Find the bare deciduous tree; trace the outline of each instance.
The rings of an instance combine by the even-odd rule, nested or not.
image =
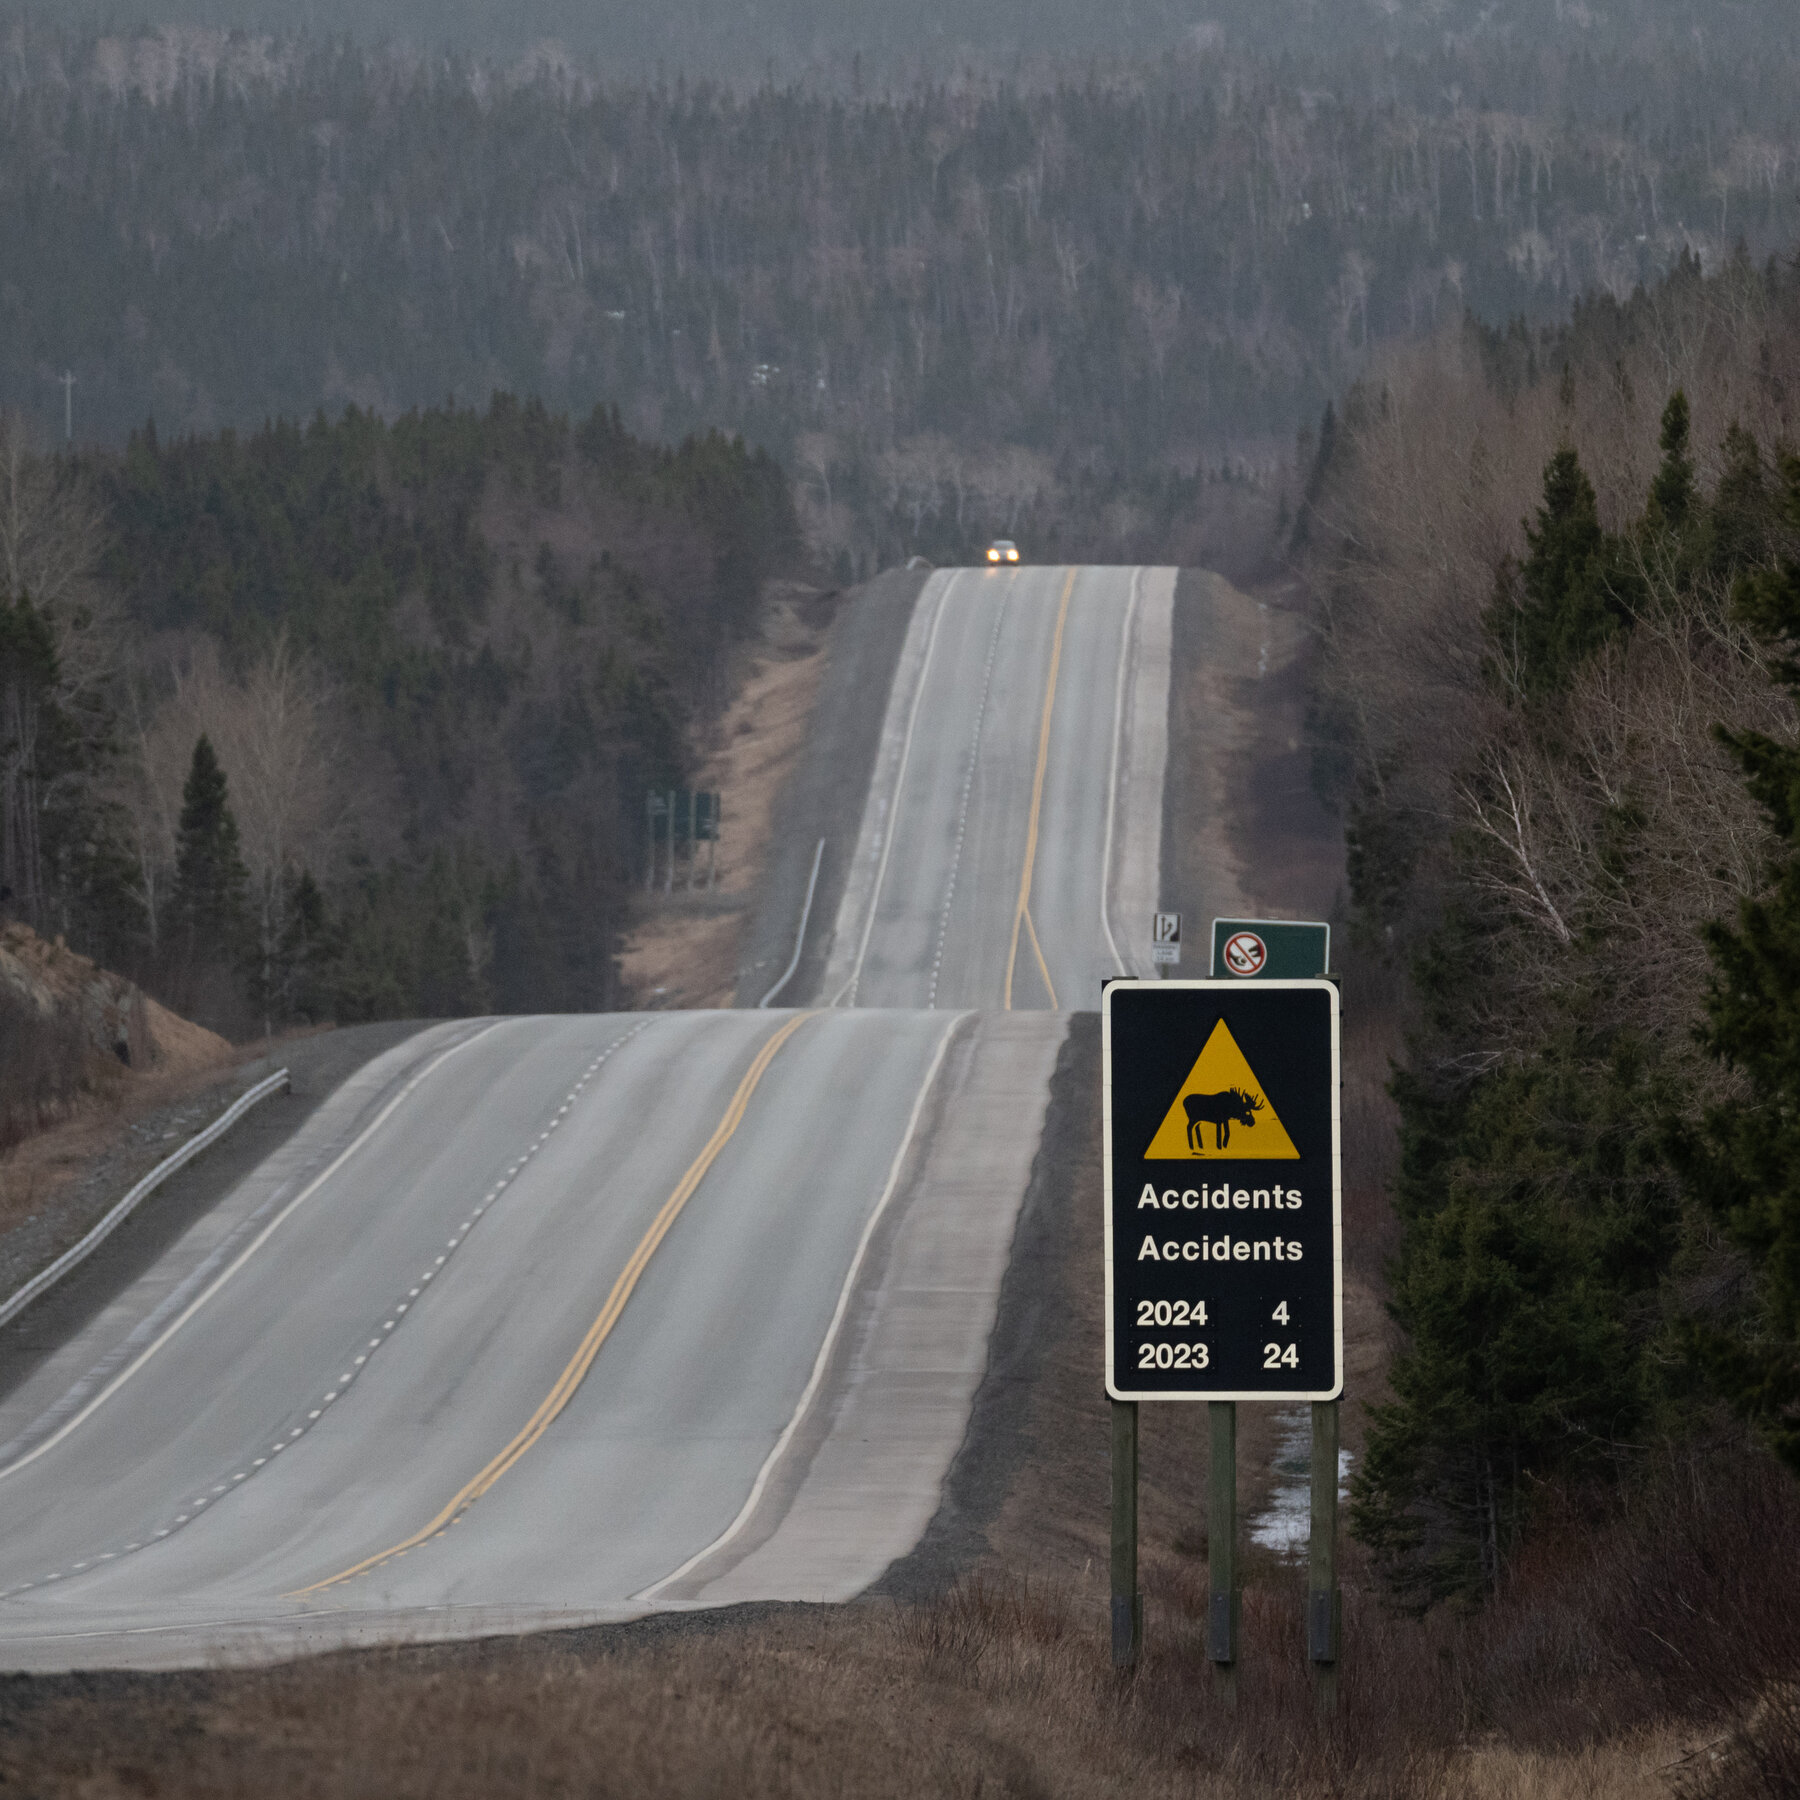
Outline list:
[[[225,772],[249,883],[265,990],[286,929],[292,880],[303,870],[328,879],[355,826],[342,740],[331,691],[317,671],[281,639],[238,680],[224,670],[212,641],[204,639],[171,665],[168,694],[154,711],[141,703],[133,725],[132,765],[125,794],[139,863],[139,894],[155,936],[173,866],[183,784],[197,737],[209,737]]]
[[[1448,879],[1504,929],[1491,940],[1499,978],[1469,1006],[1482,1017],[1483,1055],[1523,1053],[1539,1040],[1555,995],[1580,973],[1588,1018],[1655,1034],[1682,1056],[1709,970],[1701,929],[1759,886],[1770,847],[1765,823],[1715,729],[1720,724],[1792,740],[1797,721],[1758,644],[1732,619],[1728,583],[1677,569],[1665,542],[1635,531],[1654,470],[1657,418],[1673,386],[1683,385],[1694,406],[1694,459],[1702,484],[1718,479],[1726,427],[1742,419],[1768,444],[1782,437],[1786,369],[1767,379],[1794,347],[1771,333],[1751,286],[1726,278],[1658,296],[1641,332],[1609,369],[1586,366],[1505,393],[1460,332],[1391,359],[1346,413],[1347,448],[1322,514],[1330,547],[1312,571],[1327,648],[1325,683],[1351,740],[1363,796],[1389,823],[1411,821],[1408,921],[1429,922]],[[1551,710],[1529,704],[1485,622],[1489,604],[1542,499],[1544,466],[1562,444],[1574,445],[1597,491],[1603,523],[1635,546],[1635,626],[1584,665]]]

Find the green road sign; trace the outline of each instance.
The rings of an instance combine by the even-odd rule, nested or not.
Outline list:
[[[720,836],[721,796],[717,791],[670,789],[648,793],[646,799],[647,816],[652,822],[667,818],[670,822],[664,829],[671,841],[684,843],[716,840]]]
[[[1317,922],[1217,918],[1213,921],[1211,976],[1216,979],[1303,979],[1323,976],[1329,969],[1329,925]]]
[[[1112,981],[1103,998],[1106,1385],[1114,1400],[1332,1400],[1343,1387],[1338,995],[1325,980],[1227,981]]]

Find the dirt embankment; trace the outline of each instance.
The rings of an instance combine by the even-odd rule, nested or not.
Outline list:
[[[79,1044],[82,1049],[136,1071],[187,1072],[213,1066],[229,1058],[230,1047],[223,1038],[170,1012],[125,978],[68,949],[62,939],[46,940],[21,922],[0,923],[0,1001],[8,1006],[8,1035],[19,1039],[34,1030]]]
[[[893,675],[916,599],[931,571],[921,568],[891,570],[842,595],[792,588],[775,595],[731,706],[709,743],[699,785],[722,790],[725,819],[716,886],[689,890],[681,867],[671,893],[659,886],[641,897],[640,920],[628,939],[621,967],[637,1004],[644,1007],[755,1006],[792,964],[779,1004],[804,1006],[816,993],[855,844]],[[804,918],[807,929],[795,962],[797,934]]]
[[[0,925],[0,1298],[75,1241],[132,1182],[219,1109],[243,1082],[236,1067],[245,1057],[219,1036],[168,1011],[129,981],[16,922]]]
[[[765,866],[776,800],[805,748],[808,724],[827,661],[827,642],[841,596],[790,584],[772,593],[757,641],[748,651],[737,693],[705,743],[695,786],[721,794],[723,818],[714,866],[710,845],[690,864],[683,850],[670,883],[660,845],[656,885],[639,895],[638,919],[621,948],[620,970],[635,1006],[652,1009],[729,1007],[738,984],[740,944]]]

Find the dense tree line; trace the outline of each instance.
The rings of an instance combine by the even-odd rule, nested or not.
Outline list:
[[[83,576],[41,604],[25,582],[0,614],[0,769],[7,910],[148,982],[178,1006],[235,1032],[294,1019],[601,1007],[617,999],[612,955],[626,888],[638,875],[643,789],[683,778],[692,726],[719,707],[730,655],[752,625],[764,583],[799,551],[785,476],[766,455],[712,434],[666,450],[636,440],[604,409],[578,423],[499,394],[485,411],[435,408],[384,423],[368,414],[171,441],[146,428],[121,451],[25,461],[21,539],[39,567],[73,515],[95,524]],[[96,635],[107,645],[76,684],[62,666]]]
[[[1392,361],[1345,406],[1303,531],[1329,654],[1321,723],[1335,751],[1325,759],[1348,809],[1360,956],[1403,977],[1404,1059],[1391,1087],[1400,1127],[1390,1305],[1406,1335],[1355,1486],[1357,1525],[1400,1590],[1421,1602],[1494,1586],[1552,1493],[1629,1486],[1657,1443],[1717,1431],[1716,1408],[1728,1400],[1800,1468],[1795,1260],[1800,1218],[1788,1157],[1800,1078],[1791,1032],[1796,939],[1794,586],[1800,551],[1800,268],[1736,266],[1709,280],[1691,263],[1624,306],[1599,301],[1554,333],[1459,331]]]
[[[57,430],[71,371],[79,435],[117,442],[152,416],[164,431],[213,431],[350,403],[384,416],[501,386],[579,415],[605,402],[638,434],[664,442],[718,426],[767,446],[797,472],[809,533],[845,573],[916,551],[948,557],[996,530],[1025,535],[1045,553],[1200,556],[1196,519],[1284,464],[1294,438],[1376,347],[1459,316],[1556,318],[1590,288],[1622,297],[1690,251],[1715,268],[1740,236],[1760,253],[1795,234],[1793,88],[1800,50],[1734,55],[1691,39],[1644,47],[1574,32],[1419,34],[1395,51],[1302,32],[1288,49],[1218,45],[1102,76],[931,84],[848,97],[806,86],[621,85],[553,57],[504,73],[479,63],[204,34],[81,39],[19,24],[0,66],[0,399]]]

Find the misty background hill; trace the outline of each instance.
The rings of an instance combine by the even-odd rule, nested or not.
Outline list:
[[[1377,0],[1125,0],[1102,6],[1091,0],[632,0],[341,0],[191,0],[122,6],[115,0],[68,0],[39,14],[75,27],[115,31],[171,23],[404,44],[419,50],[515,55],[547,39],[615,74],[679,73],[738,82],[810,72],[845,82],[952,75],[967,67],[1006,74],[1062,59],[1132,59],[1200,46],[1305,60],[1354,54],[1419,55],[1486,44],[1524,53],[1658,56],[1677,46],[1697,48],[1709,58],[1759,57],[1787,51],[1792,13],[1777,0]]]
[[[574,415],[617,404],[629,430],[665,443],[718,427],[771,449],[795,474],[809,542],[841,579],[914,552],[954,558],[994,531],[1026,536],[1038,554],[1219,562],[1248,511],[1278,509],[1297,439],[1378,347],[1461,319],[1557,321],[1590,292],[1619,301],[1689,256],[1708,268],[1785,249],[1796,236],[1797,48],[1766,32],[1773,8],[1715,9],[1731,28],[1696,35],[1682,6],[1597,16],[1562,9],[1469,13],[1297,8],[1287,38],[1249,8],[1184,50],[1103,73],[1076,63],[1041,81],[975,77],[845,93],[808,81],[735,87],[616,77],[609,62],[547,52],[507,63],[183,27],[97,37],[11,20],[0,88],[0,403],[34,421],[38,435],[115,443],[150,418],[166,433],[242,430],[352,404],[384,415],[504,389]]]

